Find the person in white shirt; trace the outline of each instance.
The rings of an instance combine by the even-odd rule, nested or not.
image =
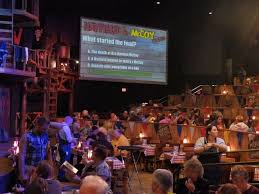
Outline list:
[[[210,149],[216,149],[220,152],[226,152],[227,150],[227,146],[225,143],[223,139],[218,137],[218,130],[216,126],[214,125],[208,125],[208,126],[206,129],[206,137],[201,137],[196,141],[194,149],[195,154],[200,154],[209,150]]]
[[[230,125],[229,130],[238,131],[244,132],[248,132],[249,127],[242,121],[244,120],[242,115],[237,115],[234,122]]]
[[[59,131],[57,135],[58,136],[59,144],[58,151],[59,149],[60,160],[60,164],[62,164],[66,161],[68,161],[69,163],[71,156],[71,143],[74,143],[75,141],[72,135],[72,133],[70,127],[72,125],[73,121],[72,117],[68,116],[66,116],[64,120],[65,121],[61,123],[55,122],[50,122],[50,125],[54,127],[59,129]],[[58,178],[61,182],[62,181],[65,179],[65,175],[64,171],[60,170]]]

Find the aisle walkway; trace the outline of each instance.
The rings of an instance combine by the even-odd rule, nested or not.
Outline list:
[[[142,183],[142,189],[137,178],[137,176],[134,176],[130,184],[131,188],[131,191],[129,188],[129,194],[148,194],[152,193],[151,187],[152,179],[152,173],[142,172],[140,172],[140,179]]]

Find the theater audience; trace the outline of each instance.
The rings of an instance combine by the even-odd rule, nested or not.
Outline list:
[[[189,160],[184,164],[184,178],[179,179],[176,184],[176,194],[209,194],[209,185],[207,180],[203,178],[203,174],[204,172],[203,167],[199,160],[198,160],[194,158]]]
[[[173,186],[173,176],[171,172],[165,169],[158,169],[154,171],[152,178],[152,190],[154,194],[167,194],[171,192],[172,192]]]
[[[231,184],[227,183],[229,184],[224,184],[224,185],[220,187],[216,193],[217,194],[241,194],[240,190],[235,185]]]
[[[34,173],[31,178],[30,184],[28,186],[25,191],[25,194],[59,194],[63,193],[60,191],[62,191],[60,182],[56,180],[53,178],[54,174],[53,175],[54,171],[51,165],[46,161],[41,161],[37,167],[35,172]]]
[[[227,147],[223,139],[218,137],[218,130],[216,126],[212,125],[208,125],[206,129],[206,137],[201,137],[197,140],[195,144],[194,151],[196,154],[200,154],[207,151],[211,152],[213,151],[214,153],[214,150],[222,152],[226,152],[227,151]]]
[[[238,115],[237,117],[236,115],[235,121],[230,125],[229,130],[238,131],[244,132],[248,132],[249,127],[244,123],[244,120],[242,115]]]
[[[79,194],[108,194],[109,192],[109,188],[108,184],[99,177],[97,176],[88,176],[83,179],[79,192]]]
[[[231,175],[232,183],[236,185],[242,193],[243,194],[259,194],[259,189],[253,186],[248,183],[249,179],[249,175],[246,169],[242,166],[238,165],[239,166],[234,166],[231,170]]]

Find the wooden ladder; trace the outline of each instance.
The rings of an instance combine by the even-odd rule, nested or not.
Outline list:
[[[58,92],[53,90],[52,90],[48,92],[48,107],[49,117],[51,118],[55,118],[57,114],[57,104]]]

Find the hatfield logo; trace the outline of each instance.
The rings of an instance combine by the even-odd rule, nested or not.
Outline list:
[[[145,39],[149,39],[153,40],[155,35],[155,32],[149,31],[143,30],[145,29],[138,30],[133,28],[132,30],[131,28],[131,36],[136,37],[144,38]]]

